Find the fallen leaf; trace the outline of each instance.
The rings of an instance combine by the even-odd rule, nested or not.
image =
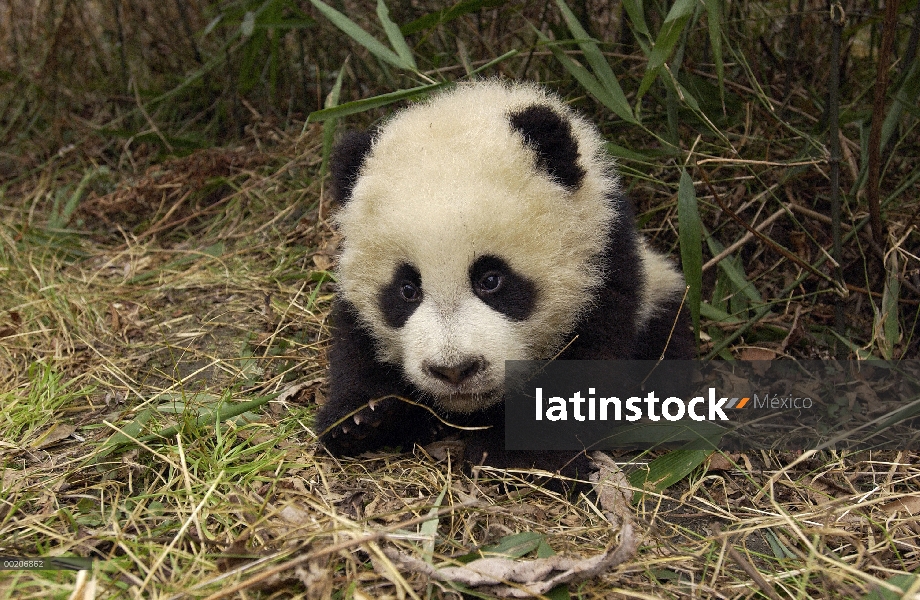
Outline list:
[[[879,508],[890,515],[900,512],[905,511],[911,515],[915,515],[920,514],[920,494],[912,494],[903,496],[892,501],[879,506]]]
[[[496,557],[477,559],[465,565],[436,567],[424,561],[392,548],[384,548],[385,555],[401,569],[421,574],[433,580],[456,583],[475,587],[499,597],[514,598],[526,598],[545,594],[559,585],[577,583],[594,578],[635,556],[639,541],[634,532],[633,524],[626,522],[620,532],[620,545],[597,555],[580,559],[571,558],[559,555],[523,561]]]
[[[53,424],[46,430],[35,440],[30,443],[31,448],[39,449],[47,447],[72,435],[77,429],[77,427],[69,424]]]

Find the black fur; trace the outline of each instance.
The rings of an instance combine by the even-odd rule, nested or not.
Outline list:
[[[365,160],[371,149],[374,140],[370,133],[353,131],[345,134],[334,147],[330,157],[330,164],[332,179],[332,191],[334,201],[340,205],[344,204],[351,198],[351,194]]]
[[[575,478],[585,478],[590,471],[590,460],[583,454],[536,451],[505,451],[504,446],[504,404],[500,403],[485,411],[467,415],[456,415],[440,412],[441,420],[418,404],[424,404],[424,398],[415,387],[403,378],[397,367],[380,363],[374,356],[374,340],[359,322],[355,306],[339,298],[334,304],[330,317],[333,329],[332,344],[329,351],[330,385],[326,403],[321,406],[315,422],[315,428],[325,448],[334,456],[353,456],[387,447],[400,448],[407,452],[416,444],[424,445],[455,431],[443,422],[463,427],[491,427],[486,430],[478,430],[466,435],[462,460],[471,465],[484,464],[498,468],[537,468]],[[549,488],[564,492],[569,486],[560,482],[551,482]],[[399,398],[407,399],[416,404],[405,402]]]
[[[662,357],[669,360],[685,360],[697,357],[696,344],[692,332],[689,311],[682,297],[676,297],[663,305],[660,309],[642,329],[637,332],[632,358],[639,360],[657,360]]]
[[[504,260],[496,256],[486,255],[478,258],[470,267],[469,271],[470,281],[474,292],[487,305],[511,319],[517,321],[522,321],[528,318],[534,310],[537,299],[537,292],[536,285],[530,280],[514,271]],[[483,277],[491,272],[501,277],[501,285],[493,292],[478,289],[478,284]]]
[[[696,357],[695,344],[690,327],[689,314],[680,297],[666,303],[640,331],[636,326],[641,292],[645,283],[639,255],[638,236],[634,228],[634,207],[626,197],[618,195],[613,198],[620,217],[614,225],[603,254],[603,261],[606,266],[605,280],[591,309],[582,316],[569,338],[572,342],[558,358],[565,360],[607,360],[611,359],[657,360],[663,355],[668,360],[688,360]]]
[[[332,343],[328,356],[330,367],[329,379],[331,383],[327,400],[318,413],[315,425],[321,440],[328,451],[337,456],[349,455],[356,456],[367,451],[389,446],[411,449],[414,443],[429,443],[440,433],[439,422],[425,409],[400,401],[396,396],[418,401],[419,395],[415,388],[404,380],[398,367],[378,362],[374,355],[374,341],[360,323],[354,306],[343,300],[336,300],[330,318],[333,325]],[[374,409],[365,406],[370,402],[374,404]],[[360,410],[353,416],[348,416],[355,410]]]
[[[425,406],[427,397],[404,378],[398,366],[380,363],[375,357],[373,339],[359,323],[355,308],[344,300],[336,300],[331,316],[333,331],[330,353],[330,388],[327,402],[319,411],[316,426],[325,447],[335,456],[355,455],[389,446],[410,449],[413,444],[426,444],[452,431],[427,410],[391,397],[396,395]],[[639,332],[635,324],[643,282],[632,205],[625,197],[616,196],[619,216],[602,255],[606,268],[604,282],[591,309],[579,321],[570,337],[575,339],[561,355],[560,359],[657,359],[666,345],[665,357],[669,359],[690,359],[696,355],[686,307],[680,309],[680,297],[671,301]],[[485,464],[499,468],[537,468],[571,477],[584,477],[591,465],[585,455],[562,452],[524,452],[504,450],[504,404],[500,403],[485,411],[468,415],[453,415],[438,411],[445,421],[462,426],[492,426],[487,430],[466,435],[464,459],[473,464]],[[491,257],[481,257],[471,269],[470,278],[494,270],[513,273],[504,262]],[[358,418],[348,417],[340,424],[335,423],[359,408]],[[363,406],[376,399],[374,411]],[[393,281],[402,281],[398,270]]]
[[[534,150],[537,156],[537,167],[570,191],[579,188],[586,172],[578,163],[579,154],[578,146],[573,134],[570,123],[548,106],[540,105],[533,105],[508,116],[512,127],[520,132],[526,144]]]
[[[604,282],[598,291],[592,308],[581,317],[569,339],[573,341],[558,358],[572,360],[631,359],[636,335],[636,321],[643,281],[637,235],[634,226],[634,210],[630,201],[622,195],[613,198],[619,217],[613,226],[602,255],[605,271]]]
[[[361,324],[354,306],[340,298],[335,302],[330,318],[333,330],[330,352],[329,397],[317,415],[316,428],[326,449],[336,456],[354,456],[390,445],[410,449],[413,444],[425,444],[445,435],[449,429],[425,407],[428,397],[406,380],[399,366],[381,363],[376,359],[374,339]],[[696,356],[686,308],[681,306],[679,297],[669,302],[638,332],[636,324],[643,281],[633,209],[626,197],[615,196],[618,218],[599,258],[605,267],[605,278],[590,309],[580,319],[569,336],[571,341],[559,358],[566,359],[657,359],[663,351],[666,359],[688,359]],[[504,406],[502,402],[487,410],[469,415],[452,415],[437,411],[445,421],[463,426],[489,425],[490,429],[466,434],[465,460],[473,464],[485,464],[502,468],[536,467],[568,476],[586,476],[590,463],[584,454],[545,452],[508,452],[504,450]],[[536,153],[536,166],[570,191],[579,188],[586,173],[578,163],[579,151],[569,123],[549,107],[535,105],[508,116],[512,127],[521,133],[525,143]],[[490,306],[514,320],[527,319],[536,307],[537,291],[535,283],[514,272],[506,262],[495,256],[482,256],[470,267],[469,277],[475,293]],[[337,202],[347,203],[373,141],[369,134],[349,134],[339,142],[333,154],[332,171]],[[406,263],[397,268],[390,283],[379,291],[379,306],[389,327],[402,327],[419,303],[407,302],[400,292],[404,280],[422,289],[419,271]],[[479,285],[490,271],[501,275],[501,286],[492,291]]]
[[[395,271],[390,283],[378,291],[378,305],[388,326],[395,328],[401,328],[420,304],[421,297],[415,302],[407,301],[401,294],[401,288],[406,283],[411,283],[419,290],[419,294],[423,293],[420,273],[416,268],[408,264],[401,264]]]

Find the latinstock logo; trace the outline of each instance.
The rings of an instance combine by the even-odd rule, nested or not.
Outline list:
[[[570,416],[575,422],[594,421],[635,422],[644,419],[654,422],[663,420],[670,421],[679,421],[687,417],[694,421],[730,421],[725,411],[745,408],[751,397],[719,397],[714,387],[709,387],[707,396],[697,396],[688,401],[678,397],[670,396],[664,399],[659,398],[654,391],[650,391],[645,397],[632,396],[623,400],[616,396],[604,397],[596,397],[596,388],[589,388],[587,396],[583,396],[580,390],[576,392],[567,399],[555,395],[544,400],[544,389],[538,386],[534,391],[535,413],[535,421],[568,421]]]

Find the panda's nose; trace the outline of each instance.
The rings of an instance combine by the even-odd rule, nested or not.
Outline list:
[[[425,362],[425,369],[429,375],[443,382],[457,386],[465,382],[473,377],[483,369],[484,360],[480,358],[470,358],[453,365],[446,365],[429,363]]]

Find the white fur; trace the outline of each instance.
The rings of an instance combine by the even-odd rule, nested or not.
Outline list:
[[[649,248],[645,240],[640,238],[640,256],[645,274],[645,280],[639,305],[638,316],[638,328],[642,327],[664,307],[665,303],[677,297],[683,296],[686,288],[683,276],[675,268],[671,260],[665,256]]]
[[[505,360],[549,358],[559,349],[578,318],[590,305],[604,274],[597,258],[618,215],[609,198],[619,185],[615,167],[596,128],[538,86],[490,81],[463,85],[396,114],[382,127],[362,168],[350,200],[335,217],[344,239],[337,273],[342,297],[353,303],[377,342],[378,359],[401,367],[410,381],[449,410],[469,412],[499,400]],[[536,169],[534,155],[509,124],[509,114],[535,104],[548,105],[570,122],[586,175],[579,189],[572,193]],[[539,300],[531,317],[515,322],[484,304],[470,290],[469,267],[480,255],[500,256],[510,267],[536,284]],[[378,308],[378,294],[402,262],[415,266],[421,273],[423,301],[402,328],[388,328]],[[425,361],[456,366],[470,357],[481,357],[487,367],[457,390],[430,376],[424,370]],[[657,260],[647,250],[644,261],[655,270]],[[657,291],[646,292],[650,301]]]

